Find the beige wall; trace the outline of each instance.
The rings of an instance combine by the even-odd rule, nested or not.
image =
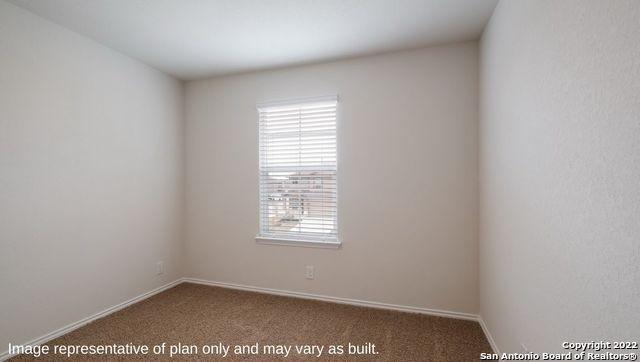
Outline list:
[[[472,313],[477,313],[477,43],[471,42],[407,52],[191,82],[186,87],[187,130],[187,221],[186,276],[224,282],[388,303]],[[269,101],[332,94],[340,94],[339,143],[339,221],[343,248],[332,250],[285,246],[259,245],[254,241],[258,228],[258,146],[256,103]],[[315,265],[316,280],[305,280],[305,265]]]
[[[634,1],[500,1],[481,42],[480,215],[481,312],[500,349],[507,352],[519,352],[521,342],[534,352],[563,351],[561,341],[611,341],[638,340],[640,333],[640,144],[640,2]]]
[[[182,88],[180,83],[150,68],[0,0],[0,352],[6,350],[8,342],[23,343],[124,301],[182,276],[181,266],[182,178],[183,135],[182,120]],[[165,260],[167,273],[156,278],[155,272],[157,260]]]

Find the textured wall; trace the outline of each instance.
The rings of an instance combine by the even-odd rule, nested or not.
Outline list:
[[[473,42],[379,56],[199,81],[187,83],[187,201],[188,209],[187,276],[264,287],[469,313],[477,311],[477,45]],[[255,244],[254,238],[258,230],[258,137],[256,104],[267,101],[324,95],[340,94],[339,142],[339,221],[343,249],[333,250]],[[312,281],[304,278],[305,265],[316,265],[316,278]]]
[[[519,352],[521,342],[534,351],[562,351],[560,343],[566,340],[639,340],[640,330],[640,1],[500,1],[481,42],[480,211],[481,311],[500,349],[509,352]]]
[[[144,65],[0,0],[0,353],[6,349],[9,342],[21,344],[79,320],[181,277],[183,176],[182,87],[180,83]],[[155,276],[156,260],[165,260],[167,274]]]

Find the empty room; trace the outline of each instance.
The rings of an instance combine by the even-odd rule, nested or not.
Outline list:
[[[0,0],[0,361],[119,360],[303,360],[428,361],[534,360],[637,361],[640,348],[640,0]]]

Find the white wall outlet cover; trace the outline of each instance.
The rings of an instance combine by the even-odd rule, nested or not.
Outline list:
[[[164,274],[164,262],[162,261],[158,261],[156,264],[156,275],[160,275]]]
[[[307,279],[314,279],[314,266],[306,266],[306,271],[305,275]]]

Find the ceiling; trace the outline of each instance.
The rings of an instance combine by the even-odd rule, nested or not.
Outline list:
[[[8,0],[13,3],[52,21],[95,40],[178,78],[188,80],[212,76],[337,59],[474,39],[479,37],[498,0],[49,0]]]

